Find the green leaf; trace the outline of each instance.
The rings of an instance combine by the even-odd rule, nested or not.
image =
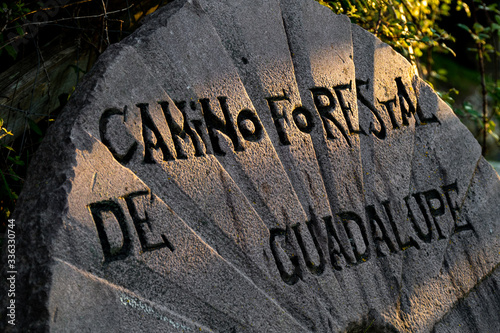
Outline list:
[[[475,110],[470,102],[466,102],[462,105],[464,106],[464,111],[468,114],[474,118],[478,118],[482,116],[481,115],[477,110]]]
[[[468,27],[464,24],[459,23],[458,25],[457,23],[457,26],[469,32],[471,32],[470,28]]]
[[[454,57],[456,57],[456,53],[449,47],[444,43],[442,43],[441,46],[442,47],[446,50],[450,52]]]
[[[25,34],[24,30],[18,25],[16,28],[16,30],[19,35],[20,36],[24,36]]]
[[[484,45],[484,49],[488,51],[489,50],[493,51],[496,49],[492,46],[494,45],[489,44],[485,44],[487,45]]]
[[[4,48],[10,56],[15,60],[17,57],[17,51],[10,45],[8,45]]]
[[[7,190],[7,193],[9,197],[11,200],[15,200],[17,199],[17,195],[11,191],[11,189],[1,169],[0,171],[0,175],[3,181],[5,189]]]
[[[478,36],[480,40],[484,41],[485,40],[489,39],[490,36],[488,34],[484,33],[480,33]]]
[[[20,179],[20,178],[12,168],[13,167],[9,167],[9,173],[8,175],[15,181],[19,181]]]
[[[473,28],[476,33],[484,31],[485,28],[479,23],[477,21],[475,24],[474,22]]]
[[[459,92],[454,87],[447,92],[445,93],[437,91],[439,92],[437,92],[440,97],[451,107],[455,101],[452,95],[458,96]],[[463,112],[459,112],[457,113],[463,114]],[[458,110],[456,111],[460,111],[462,110]]]
[[[8,156],[7,159],[13,163],[17,165],[23,166],[25,165],[24,161],[20,160],[19,156],[17,156],[14,158],[10,156]]]
[[[73,65],[69,65],[69,66],[71,69],[72,67],[75,72],[75,74],[78,74],[80,71],[82,74],[86,74],[86,71],[85,71],[79,67],[75,65],[71,64]]]
[[[28,123],[30,127],[31,131],[32,130],[39,135],[42,135],[42,131],[41,130],[38,126],[33,120],[29,119],[28,118]]]

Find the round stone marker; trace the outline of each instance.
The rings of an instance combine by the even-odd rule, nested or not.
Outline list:
[[[482,157],[479,145],[446,104],[418,76],[407,61],[379,39],[312,0],[176,0],[153,14],[142,27],[122,42],[109,47],[79,87],[36,154],[11,224],[16,237],[14,266],[9,268],[6,255],[3,268],[5,293],[0,330],[10,332],[373,332],[477,332],[500,326],[500,178]],[[9,293],[10,280],[15,279],[15,295]]]

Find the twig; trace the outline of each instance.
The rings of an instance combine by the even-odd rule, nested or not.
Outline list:
[[[25,179],[17,175],[4,172],[2,173],[5,175],[9,175],[7,176],[15,177],[19,179],[24,182],[25,180]],[[14,166],[14,164],[11,164],[10,167]]]
[[[28,111],[26,110],[20,109],[13,107],[3,104],[0,104],[0,107],[2,107],[15,111],[24,113],[28,114]]]
[[[48,25],[69,29],[81,31],[94,31],[97,29],[95,28],[88,28],[78,27],[67,25],[60,24],[54,23],[48,23]],[[108,32],[114,33],[127,34],[128,36],[132,32],[116,30],[112,29],[108,29]],[[122,20],[114,19],[109,19],[109,21],[118,21],[123,22]]]
[[[10,44],[11,44],[17,40],[21,38],[22,38],[28,34],[25,31],[24,35],[19,35],[7,41],[4,45],[0,46],[0,50],[4,48]]]
[[[131,10],[127,9],[129,21],[128,26],[129,24],[129,28],[132,24],[132,21],[130,11]],[[128,1],[129,0],[126,0],[127,7],[128,5],[129,7],[127,8],[130,8]]]
[[[483,129],[482,138],[482,155],[485,156],[487,150],[487,146],[486,142],[487,138],[487,132],[486,128],[488,120],[487,109],[487,93],[485,77],[486,76],[485,72],[484,63],[484,46],[479,40],[476,44],[478,52],[479,69],[481,77],[482,99],[482,115]],[[478,24],[477,13],[477,8],[474,0],[472,0],[473,14],[474,22]]]
[[[368,330],[371,326],[375,320],[374,318],[369,325],[365,330],[364,333],[368,332]]]
[[[494,49],[493,56],[493,62],[492,62],[494,67],[493,76],[494,74],[493,81],[494,79],[495,88],[499,88],[499,80],[498,55],[497,51],[499,50],[498,45],[498,34],[491,36],[491,41],[492,39]],[[487,19],[490,26],[494,23],[495,23],[492,19],[489,11],[485,11],[485,14]],[[485,5],[483,2],[483,6]],[[499,13],[498,10],[497,13]]]
[[[30,101],[29,110],[31,113],[34,98],[35,86],[36,88],[38,76],[40,68],[40,54],[41,53],[37,52],[38,57],[37,58],[38,61],[37,66],[37,70],[35,76],[35,77],[32,88]],[[28,124],[28,117],[25,117],[24,129],[20,147],[19,152],[20,150],[20,155],[23,151],[23,148],[25,143],[26,133],[26,128]],[[39,50],[38,41],[37,37],[34,41],[36,50]]]
[[[378,18],[375,29],[375,33],[378,34],[378,30],[379,30],[382,19],[382,15],[381,14],[382,10],[382,6],[380,6],[378,13]]]
[[[39,55],[42,61],[41,61],[44,72],[47,78],[48,89],[47,92],[48,97],[49,101],[52,100],[51,93],[51,82],[50,77],[48,73],[47,69],[45,65],[45,61],[42,54],[41,49],[38,48],[38,42],[37,45],[37,52]],[[48,108],[49,114],[46,116],[50,117],[50,108]]]
[[[56,7],[53,7],[41,8],[22,15],[7,23],[10,24],[20,19],[29,15],[37,13],[41,11],[47,11],[56,9],[60,9],[68,7],[74,5],[82,4],[83,3],[90,2],[93,0],[84,0],[82,1],[65,5]]]
[[[0,28],[0,32],[3,32],[5,30],[9,23],[8,21],[9,17],[9,13],[10,15],[9,11],[7,11],[5,19],[5,23],[1,29]]]
[[[100,0],[102,1],[103,11],[104,11],[103,22],[104,20],[103,28],[106,34],[106,40],[108,47],[110,44],[108,32],[108,26],[107,17],[106,4],[105,6],[104,0]]]
[[[40,22],[32,22],[23,24],[18,26],[19,27],[31,26],[36,25],[40,25],[56,23],[62,21],[74,20],[85,19],[94,18],[98,18],[102,17],[106,15],[110,15],[125,11],[133,7],[135,5],[133,4],[128,7],[129,8],[124,8],[119,10],[108,12],[105,14],[100,14],[85,16],[78,17],[64,18],[57,19],[52,21]],[[5,30],[14,29],[14,27],[13,27]]]

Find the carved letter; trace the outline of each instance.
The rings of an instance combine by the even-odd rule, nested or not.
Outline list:
[[[238,128],[244,139],[248,141],[255,142],[259,141],[263,135],[263,128],[261,123],[256,114],[252,111],[248,109],[242,109],[238,115],[237,120]]]
[[[350,147],[351,145],[349,138],[345,130],[342,126],[340,122],[334,117],[333,111],[336,106],[336,101],[330,90],[326,88],[319,87],[310,89],[313,95],[314,103],[321,117],[328,139],[335,139],[331,125],[329,122],[332,122],[340,131],[347,142]],[[328,104],[325,106],[320,97],[322,96],[328,100]]]
[[[454,221],[455,222],[457,221],[459,208],[455,202],[453,202],[450,196],[450,192],[454,191],[458,196],[458,190],[457,181],[454,182],[454,183],[447,185],[442,186],[442,189],[445,194],[450,211]]]
[[[292,227],[294,231],[297,241],[301,250],[307,267],[310,272],[315,275],[320,275],[324,272],[325,264],[325,260],[322,248],[319,244],[316,233],[318,232],[317,227],[318,229],[317,222],[314,217],[311,221],[307,223],[307,228],[312,238],[315,247],[319,257],[320,262],[319,265],[313,262],[310,255],[308,251],[303,237],[302,236],[301,226],[302,225],[298,224]]]
[[[404,126],[409,126],[408,118],[411,118],[415,114],[416,110],[413,104],[404,84],[401,77],[396,77],[395,79],[397,86],[398,91],[397,92],[399,100],[402,118],[402,122]],[[417,120],[415,125],[418,125]]]
[[[108,263],[115,260],[123,259],[129,255],[131,250],[131,239],[124,213],[120,205],[116,201],[107,200],[93,203],[88,206],[91,212],[98,234],[104,256],[104,263]],[[111,248],[110,240],[108,236],[108,232],[112,233],[115,237],[118,228],[121,234],[120,238],[121,246],[117,248]],[[106,212],[110,213],[114,216],[116,220],[112,219],[113,218],[104,220],[103,216]],[[118,226],[110,224],[116,224],[117,220]]]
[[[387,230],[383,222],[378,215],[376,210],[374,206],[371,205],[366,207],[366,214],[371,227],[374,241],[376,245],[377,255],[380,257],[386,256],[386,253],[383,252],[382,244],[385,243],[390,253],[396,252],[396,248],[388,234]],[[376,233],[376,229],[380,229],[380,234]]]
[[[283,108],[280,110],[275,102],[281,101],[285,101],[290,102],[290,99],[286,95],[284,91],[283,94],[284,95],[271,97],[266,98],[271,112],[272,117],[278,133],[281,145],[290,145],[289,134],[288,136],[287,130],[289,127],[289,121],[286,115],[285,109]]]
[[[205,120],[214,151],[216,154],[224,156],[226,153],[221,149],[219,135],[226,135],[231,141],[235,151],[243,151],[244,147],[240,139],[237,134],[227,103],[227,97],[218,97],[219,104],[223,113],[223,117],[221,120],[212,110],[209,99],[200,99]]]
[[[292,285],[298,282],[301,278],[301,274],[299,264],[299,258],[292,252],[288,257],[293,268],[293,272],[289,273],[287,272],[284,264],[281,258],[287,256],[278,244],[277,243],[277,238],[280,237],[280,238],[285,237],[285,245],[290,246],[288,243],[290,242],[289,237],[289,228],[287,225],[287,230],[279,229],[270,229],[270,244],[271,250],[282,279],[286,284]]]
[[[152,221],[149,217],[146,209],[147,203],[147,198],[145,198],[150,193],[147,191],[138,191],[127,195],[125,199],[129,211],[135,226],[141,245],[143,251],[150,251],[162,248],[167,247],[174,252],[174,248],[164,234],[159,235],[154,233]],[[142,205],[142,215],[145,217],[141,217],[137,207]],[[139,203],[136,201],[143,201]],[[140,198],[137,200],[134,198]]]
[[[379,103],[383,104],[386,108],[390,117],[393,129],[399,129],[400,126],[399,125],[396,119],[394,111],[394,108],[393,108],[396,103],[396,99],[392,99],[387,101],[382,101],[378,100]]]
[[[294,121],[295,124],[300,131],[304,133],[310,133],[314,127],[314,119],[312,114],[309,110],[302,106],[298,106],[293,110],[292,115],[292,117]]]
[[[106,145],[109,150],[117,161],[122,164],[126,164],[130,161],[137,149],[138,145],[136,140],[131,144],[129,148],[125,154],[119,154],[113,146],[107,132],[109,122],[111,117],[117,115],[124,116],[126,111],[126,106],[123,112],[116,108],[112,108],[105,110],[101,116],[99,123],[99,130],[101,139],[103,144]]]
[[[428,123],[436,123],[441,124],[441,123],[437,117],[437,116],[431,113],[432,114],[428,117],[425,117],[425,116],[421,108],[420,103],[419,104],[417,100],[417,113],[420,121],[422,125],[426,125]]]
[[[159,103],[162,109],[169,128],[176,151],[177,157],[179,159],[187,159],[187,155],[183,147],[183,143],[186,144],[192,143],[195,151],[195,156],[204,156],[204,145],[199,135],[195,133],[189,125],[184,109],[186,102],[175,103],[180,112],[180,124],[174,120],[174,118],[169,108],[169,103],[165,101],[160,101]]]
[[[474,231],[472,224],[467,219],[465,224],[458,225],[459,218],[458,213],[460,209],[457,204],[457,203],[453,201],[450,194],[453,190],[458,196],[458,191],[457,180],[454,183],[442,186],[442,188],[445,194],[448,205],[454,221],[454,229],[453,234],[456,233],[468,230]]]
[[[439,192],[436,190],[430,190],[423,193],[428,207],[431,215],[432,216],[438,233],[439,239],[447,238],[443,234],[442,229],[437,220],[437,217],[441,216],[445,214],[445,210],[444,203]],[[438,207],[434,207],[432,204],[432,200],[436,200],[440,203]]]
[[[170,150],[166,144],[159,130],[155,124],[149,113],[149,105],[146,103],[141,103],[136,106],[140,108],[140,110],[142,121],[142,131],[145,148],[144,159],[144,163],[155,163],[153,156],[153,149],[161,149],[163,156],[164,161],[174,160],[174,157]],[[156,138],[156,143],[155,145],[152,135],[153,133]]]
[[[375,106],[367,99],[363,96],[360,90],[360,86],[369,84],[369,81],[356,80],[357,92],[357,96],[358,100],[370,110],[374,115],[380,125],[380,129],[378,132],[375,128],[373,123],[370,124],[369,132],[374,134],[377,138],[382,140],[386,138],[387,132],[385,124],[383,120]]]
[[[333,268],[339,271],[343,268],[341,264],[342,254],[347,262],[348,255],[340,242],[339,238],[334,227],[331,215],[323,218],[327,232],[328,246],[331,264]]]
[[[418,242],[410,235],[408,235],[408,241],[404,242],[402,238],[401,232],[398,228],[393,218],[390,207],[390,201],[388,200],[382,203],[389,220],[392,229],[399,247],[399,249],[404,250],[408,248],[413,246],[418,249],[420,248]],[[419,226],[417,225],[408,203],[407,202],[408,214],[407,219],[411,219],[413,226],[420,230]]]
[[[343,93],[344,89],[350,92],[352,91],[352,81],[350,81],[349,84],[338,85],[333,87],[337,97],[340,107],[342,111],[348,127],[349,132],[352,134],[360,134],[358,133],[366,134],[364,130],[358,125],[359,129],[354,129],[352,124],[351,117],[352,109],[350,103],[345,101]]]
[[[337,214],[343,222],[344,228],[347,234],[358,264],[366,261],[369,259],[370,253],[369,244],[366,229],[362,220],[360,216],[353,212],[344,212]],[[365,249],[362,253],[359,245],[356,241],[353,232],[349,226],[349,222],[354,222],[360,230],[364,245]]]
[[[409,203],[410,195],[404,198],[408,211],[408,219],[410,219],[412,223],[413,227],[416,232],[418,237],[424,242],[429,243],[432,241],[432,225],[430,220],[427,215],[425,207],[422,202],[420,195],[418,193],[413,195],[420,209],[425,220],[428,232],[425,234],[422,230],[418,224],[412,211]]]

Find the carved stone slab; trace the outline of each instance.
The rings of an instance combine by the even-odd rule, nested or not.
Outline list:
[[[10,332],[123,332],[372,332],[475,332],[500,325],[499,273],[500,253],[500,178],[481,156],[479,145],[450,109],[414,71],[409,63],[377,38],[312,0],[176,0],[152,15],[138,31],[103,54],[47,136],[33,163],[16,211],[16,293],[2,304],[2,318],[9,319],[7,305],[15,298],[15,326],[3,320],[0,329]]]

